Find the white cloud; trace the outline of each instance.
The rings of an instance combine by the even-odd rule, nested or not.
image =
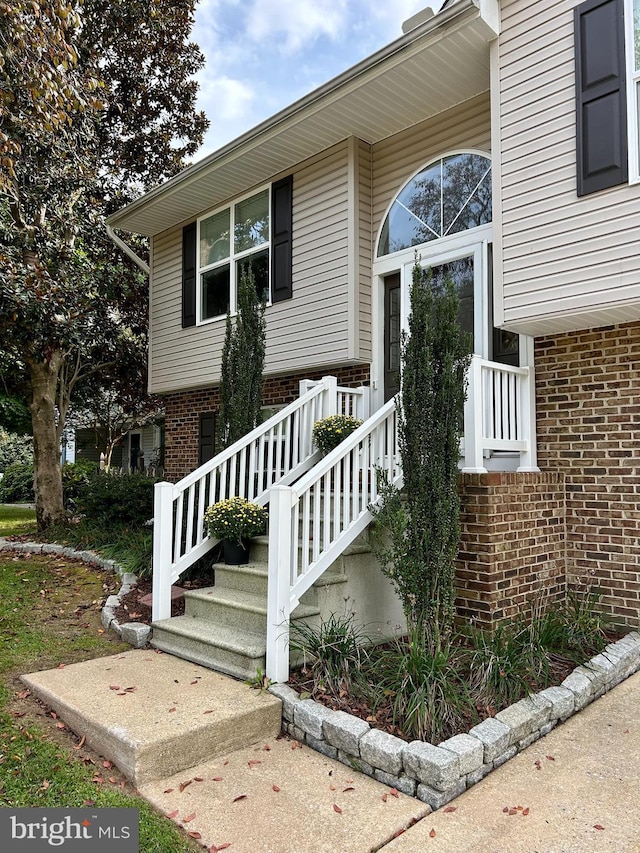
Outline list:
[[[346,0],[254,0],[247,12],[247,35],[254,41],[263,44],[266,49],[271,49],[275,46],[279,52],[289,55],[310,47],[318,38],[324,36],[336,41],[344,31],[348,13]]]
[[[201,84],[200,97],[212,106],[215,111],[215,118],[219,121],[233,121],[248,116],[255,96],[253,89],[246,82],[223,76],[205,80]]]

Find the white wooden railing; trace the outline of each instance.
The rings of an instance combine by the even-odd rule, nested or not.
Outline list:
[[[270,508],[269,573],[267,612],[267,651],[266,674],[274,681],[288,680],[289,662],[288,648],[290,615],[303,594],[344,551],[373,519],[369,507],[378,500],[378,472],[383,471],[391,482],[401,484],[398,455],[395,400],[391,400],[379,410],[292,486],[276,485],[271,490]]]
[[[514,367],[487,361],[474,354],[469,370],[467,398],[465,406],[464,419],[463,461],[462,470],[466,473],[484,473],[487,469],[484,462],[485,456],[492,452],[510,452],[519,454],[518,472],[538,471],[536,449],[535,412],[535,385],[532,367]]]
[[[204,510],[211,504],[230,496],[240,496],[264,505],[269,502],[269,491],[275,483],[291,484],[321,458],[313,446],[312,433],[314,421],[336,413],[353,414],[364,419],[368,416],[368,388],[343,388],[338,386],[336,378],[328,376],[318,381],[300,383],[300,397],[243,438],[175,484],[164,482],[156,484],[154,499],[153,592],[153,622],[170,616],[170,589],[184,571],[211,548],[217,541],[208,536],[203,523]]]

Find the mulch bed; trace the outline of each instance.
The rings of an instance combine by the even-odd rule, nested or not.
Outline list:
[[[120,598],[120,606],[114,610],[116,620],[122,624],[128,622],[137,622],[151,625],[152,617],[151,606],[140,600],[151,595],[152,590],[152,580],[141,579],[131,591]],[[199,589],[213,586],[215,582],[215,570],[211,568],[191,579],[183,580],[174,586],[174,592],[171,603],[171,616],[176,617],[184,614],[185,610],[184,596],[179,595],[174,598],[176,591],[181,590]]]

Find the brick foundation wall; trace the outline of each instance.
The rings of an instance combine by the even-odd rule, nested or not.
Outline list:
[[[462,474],[460,480],[462,508],[461,525],[461,542],[456,573],[457,585],[456,607],[462,620],[473,619],[477,625],[490,629],[520,612],[529,612],[532,603],[547,605],[564,597],[566,588],[565,565],[565,510],[564,477],[561,473],[541,473],[492,472],[484,474]]]
[[[640,611],[640,456],[640,322],[537,339],[535,360],[536,368],[538,459],[541,470],[564,473],[566,480],[567,569],[569,585],[597,584],[603,594],[601,609],[620,623],[637,628]]]
[[[165,477],[172,482],[176,482],[198,467],[199,418],[201,414],[219,411],[220,400],[218,387],[207,388],[164,395],[165,415]],[[327,375],[336,375],[339,386],[356,387],[369,384],[369,364],[335,368],[280,377],[266,377],[262,404],[269,406],[288,404],[299,396],[299,382],[304,379],[318,380]]]

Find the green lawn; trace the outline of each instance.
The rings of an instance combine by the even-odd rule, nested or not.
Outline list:
[[[36,533],[36,520],[35,511],[27,508],[20,507],[4,504],[0,504],[0,537],[15,536]]]
[[[103,631],[100,622],[100,608],[103,597],[117,588],[116,578],[111,574],[59,558],[17,554],[0,554],[0,762],[0,807],[80,807],[86,803],[100,807],[133,807],[140,810],[140,853],[187,853],[202,849],[175,825],[140,799],[114,768],[104,769],[101,760],[80,746],[76,737],[52,719],[43,717],[42,709],[28,693],[19,679],[20,674],[103,655],[112,654],[129,647]],[[30,524],[29,515],[15,515],[2,506],[1,517],[5,530]]]

